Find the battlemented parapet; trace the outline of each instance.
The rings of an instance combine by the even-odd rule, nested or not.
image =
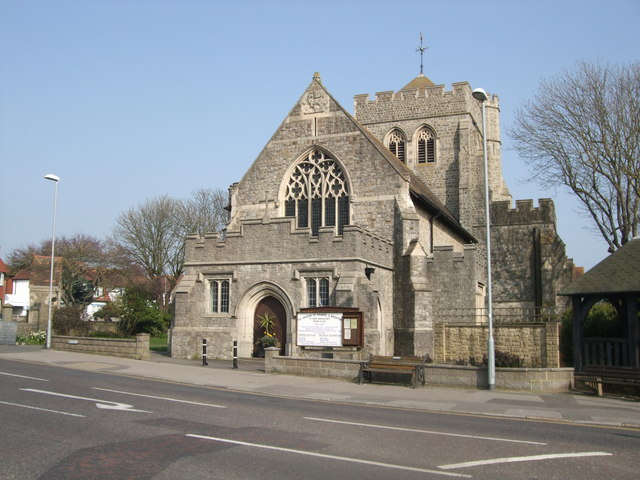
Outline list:
[[[402,137],[404,143],[403,152],[405,164],[425,183],[456,218],[470,231],[484,217],[482,127],[482,104],[473,97],[471,86],[466,82],[452,83],[452,90],[446,90],[444,85],[378,92],[373,100],[367,95],[357,95],[355,99],[354,114],[357,120],[365,126],[386,146],[393,131],[394,138]],[[510,195],[502,175],[499,98],[495,95],[489,95],[486,105],[488,156],[491,197],[495,200],[511,200]],[[419,152],[419,144],[426,128],[434,140],[430,159],[426,162]]]
[[[374,99],[370,98],[369,94],[359,94],[354,97],[354,115],[360,123],[366,125],[370,123],[383,122],[406,119],[414,116],[427,117],[441,115],[453,115],[472,111],[479,112],[479,103],[472,96],[472,89],[467,82],[452,83],[452,90],[445,90],[445,85],[438,85],[430,87],[401,90],[397,92],[391,91],[377,92]],[[490,95],[485,107],[499,109],[499,98],[495,95]]]
[[[534,208],[534,202],[530,199],[516,201],[513,209],[511,202],[504,201],[491,203],[491,229],[493,276],[493,300],[497,307],[503,307],[530,310],[554,307],[563,308],[567,300],[555,294],[572,280],[573,262],[566,257],[565,245],[557,233],[555,207],[551,198],[538,199],[538,206]]]
[[[188,235],[185,247],[186,267],[203,263],[210,265],[221,263],[227,265],[237,262],[246,262],[247,258],[253,258],[255,263],[302,261],[306,262],[313,261],[320,262],[335,259],[361,259],[382,267],[393,268],[393,246],[392,242],[358,226],[350,225],[344,227],[343,235],[336,236],[334,227],[321,227],[317,237],[312,237],[307,230],[296,230],[294,218],[277,218],[266,223],[261,220],[246,220],[241,222],[239,231],[227,232],[225,236],[215,233],[208,234],[203,237],[196,235]]]
[[[538,200],[538,207],[534,207],[534,203],[532,199],[516,200],[516,206],[512,209],[512,202],[508,201],[491,202],[491,222],[492,226],[505,225],[516,225],[540,223],[556,225],[556,217],[555,206],[553,200],[548,198],[543,198]]]

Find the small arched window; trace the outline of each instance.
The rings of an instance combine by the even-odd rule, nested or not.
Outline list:
[[[344,174],[336,161],[319,149],[315,149],[301,159],[295,167],[287,184],[285,196],[285,216],[297,218],[297,228],[310,228],[312,236],[317,236],[320,226],[337,226],[337,234],[342,235],[344,226],[349,224],[349,195],[347,183]]]
[[[421,129],[418,135],[417,140],[418,149],[417,154],[417,163],[431,163],[435,162],[435,134],[430,128],[426,127]]]
[[[388,138],[387,147],[398,159],[404,163],[406,163],[405,150],[405,139],[403,134],[398,130],[393,130]]]

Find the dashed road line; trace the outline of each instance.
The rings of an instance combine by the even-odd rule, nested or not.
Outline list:
[[[40,378],[27,376],[9,373],[7,372],[0,372],[1,375],[3,375],[21,378],[33,380],[48,382],[50,380]]]
[[[471,478],[470,475],[455,473],[394,464],[373,461],[348,457],[343,457],[335,455],[319,453],[280,447],[269,445],[259,444],[229,439],[216,437],[192,434],[186,434],[187,437],[219,442],[264,449],[315,457],[348,462],[406,471],[410,471],[463,478]]]
[[[438,466],[438,468],[445,470],[471,467],[507,463],[532,461],[549,460],[564,458],[577,458],[584,457],[607,456],[611,456],[613,453],[603,452],[576,452],[572,453],[567,453],[547,454],[530,456],[510,457],[490,459],[486,460],[472,461]]]
[[[352,422],[310,417],[303,417],[308,420],[332,423],[365,427],[391,430],[436,435],[483,440],[525,444],[539,445],[543,446],[548,444],[540,442],[493,437],[480,436],[464,434],[459,434],[446,432],[417,429],[371,424]]]
[[[7,405],[36,410],[63,415],[76,417],[80,417],[84,418],[85,416],[83,415],[60,411],[49,409],[32,406],[27,405],[8,402],[0,401],[0,403]]]

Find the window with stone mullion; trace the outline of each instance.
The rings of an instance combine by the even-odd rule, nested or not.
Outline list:
[[[229,313],[229,280],[210,280],[211,304],[211,313]]]
[[[297,216],[297,228],[309,228],[313,236],[317,236],[321,226],[338,226],[339,234],[341,233],[343,226],[349,223],[348,196],[344,175],[336,162],[320,150],[313,150],[296,165],[287,185],[286,196],[284,200],[285,217]]]

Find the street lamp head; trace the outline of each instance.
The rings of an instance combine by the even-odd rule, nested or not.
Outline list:
[[[48,174],[44,176],[45,179],[50,180],[56,182],[58,182],[60,179],[61,178],[54,174]]]
[[[488,100],[488,96],[484,89],[480,88],[476,88],[478,89],[473,90],[472,95],[475,99],[481,102]]]

